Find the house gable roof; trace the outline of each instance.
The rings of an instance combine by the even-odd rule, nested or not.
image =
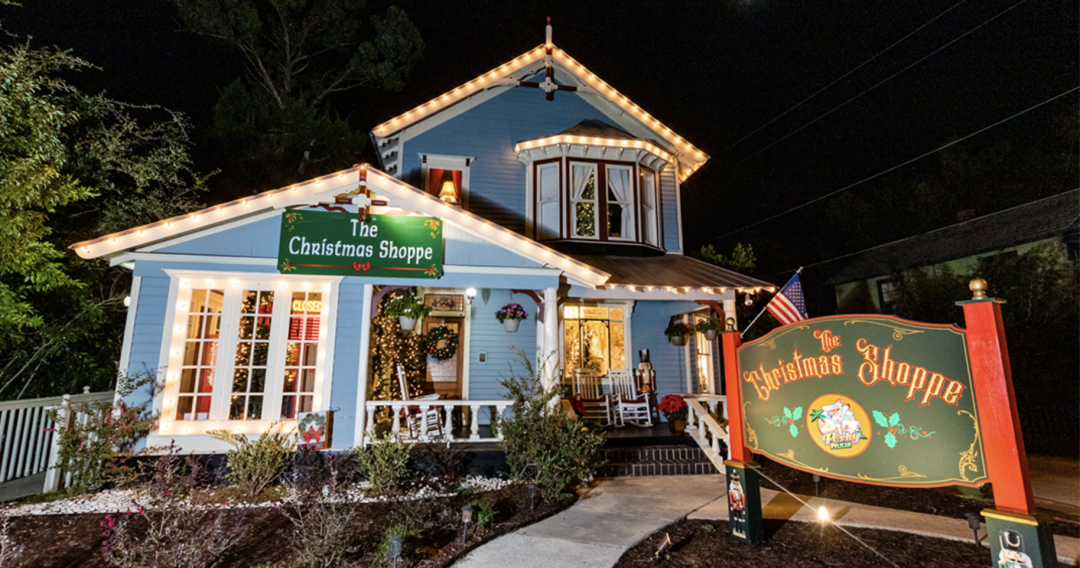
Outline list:
[[[284,208],[335,202],[335,196],[344,194],[357,195],[365,188],[387,201],[387,206],[438,217],[456,226],[466,233],[549,267],[561,269],[570,279],[592,286],[602,285],[609,278],[609,274],[454,205],[443,202],[425,192],[366,165],[358,166],[293,185],[94,239],[77,243],[70,246],[82,259],[105,258],[115,263],[123,256],[143,250],[156,250],[212,232],[229,230],[238,225],[250,223]]]
[[[550,42],[525,53],[502,65],[375,127],[370,133],[384,169],[393,174],[400,174],[400,154],[398,150],[405,141],[511,88],[522,88],[520,82],[545,71],[545,50],[550,50],[555,82],[575,87],[575,92],[562,92],[557,96],[579,96],[597,108],[634,138],[654,140],[679,162],[679,181],[684,180],[708,160],[709,156],[673,131]]]
[[[831,285],[836,285],[923,266],[927,266],[1037,241],[1059,235],[1076,227],[1080,214],[1080,188],[1057,195],[879,246],[861,254],[825,283]]]

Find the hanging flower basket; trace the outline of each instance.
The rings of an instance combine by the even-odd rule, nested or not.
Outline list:
[[[703,333],[707,341],[714,341],[717,337],[719,332],[722,331],[723,323],[719,318],[710,318],[697,322],[696,329],[699,333]]]
[[[412,294],[408,294],[395,298],[384,306],[384,314],[390,317],[398,317],[401,328],[406,331],[413,330],[418,319],[425,317],[430,313],[431,308],[422,302]]]
[[[693,330],[685,323],[678,322],[669,325],[664,332],[674,346],[684,346],[686,343],[686,338]]]
[[[504,306],[497,311],[495,315],[497,320],[502,323],[506,332],[510,333],[514,333],[519,329],[520,321],[527,318],[528,314],[521,305],[512,303]]]
[[[445,361],[451,359],[457,352],[459,341],[459,334],[452,331],[447,325],[443,325],[429,330],[428,335],[427,352],[430,357],[438,361]],[[439,346],[442,341],[442,347]]]

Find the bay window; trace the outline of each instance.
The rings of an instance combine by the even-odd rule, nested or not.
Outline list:
[[[318,410],[324,387],[329,385],[322,375],[329,368],[326,355],[331,349],[327,332],[331,311],[329,302],[339,278],[306,277],[303,282],[276,275],[251,275],[244,278],[232,278],[226,274],[168,271],[172,277],[176,311],[172,336],[163,339],[169,345],[165,390],[161,408],[163,430],[173,421],[184,425],[182,433],[220,428],[227,421],[260,421],[266,423],[281,419],[296,419],[299,413]]]
[[[597,238],[597,213],[596,168],[594,164],[585,164],[573,163],[572,167],[571,206],[572,215],[571,219],[572,235],[579,238]]]
[[[642,168],[640,177],[641,209],[642,214],[643,234],[644,242],[650,245],[659,246],[658,215],[657,181],[655,172]]]
[[[536,212],[536,225],[539,239],[552,239],[561,237],[561,228],[559,162],[539,164],[536,169],[536,181],[538,201]]]
[[[609,239],[628,240],[635,241],[634,220],[635,213],[633,205],[632,167],[607,165],[606,169],[607,187],[607,235]]]

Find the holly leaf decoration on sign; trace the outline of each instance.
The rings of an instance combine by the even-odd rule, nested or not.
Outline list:
[[[893,413],[889,418],[888,427],[894,427],[899,424],[900,420],[898,413]]]
[[[792,417],[790,417],[794,420],[800,420],[802,416],[803,412],[803,410],[801,406],[795,409],[792,413]]]
[[[885,443],[890,449],[894,448],[897,442],[897,437],[891,432],[887,432],[884,438]]]
[[[798,429],[797,425],[793,424],[791,424],[789,428],[789,431],[793,438],[798,436]]]
[[[884,414],[877,410],[873,410],[872,412],[875,422],[882,427],[887,428],[889,427],[889,423]]]
[[[792,411],[786,407],[785,406],[783,410],[785,418],[789,419],[787,420],[792,420],[793,418]]]

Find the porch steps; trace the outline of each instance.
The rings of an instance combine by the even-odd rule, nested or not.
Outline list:
[[[608,462],[598,470],[598,477],[632,477],[712,474],[718,473],[717,469],[700,448],[683,445],[647,445],[635,447],[609,447],[601,450],[603,458]]]

